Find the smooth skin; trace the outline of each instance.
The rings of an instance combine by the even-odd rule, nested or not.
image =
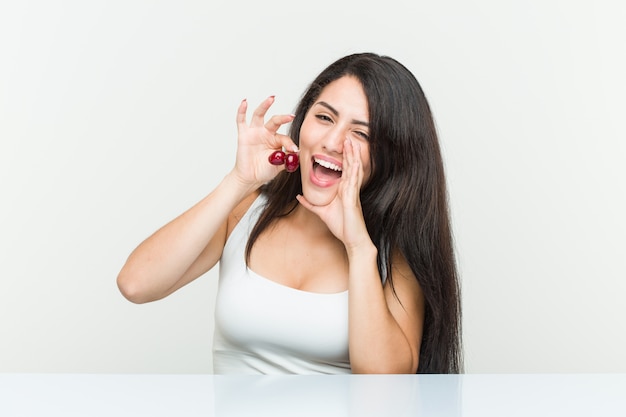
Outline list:
[[[376,262],[377,250],[367,233],[359,197],[361,187],[371,173],[367,123],[369,119],[367,99],[357,78],[346,76],[331,83],[324,89],[305,117],[300,134],[300,169],[291,175],[302,175],[303,195],[297,197],[299,204],[291,214],[278,220],[260,235],[252,249],[249,267],[257,273],[280,284],[305,291],[324,293],[335,293],[349,290],[349,353],[353,373],[416,373],[424,314],[423,296],[417,281],[402,256],[396,253],[392,260],[392,273],[396,296],[388,283],[382,285]],[[268,156],[277,149],[298,150],[292,140],[277,132],[281,126],[292,121],[294,115],[275,115],[265,122],[265,116],[275,99],[270,96],[253,113],[250,124],[246,122],[247,101],[242,102],[237,112],[238,149],[234,168],[210,194],[190,209],[152,235],[132,252],[118,277],[118,286],[126,298],[137,303],[153,301],[167,296],[212,268],[220,259],[227,237],[258,195],[258,188],[276,175],[285,167],[268,164]],[[323,158],[342,168],[341,178],[323,183],[315,179],[313,158]]]

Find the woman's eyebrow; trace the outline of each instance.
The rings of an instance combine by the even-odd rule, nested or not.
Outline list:
[[[339,112],[333,107],[329,104],[323,101],[319,101],[319,102],[315,104],[318,104],[326,108],[330,111],[336,116],[339,116]]]
[[[323,101],[320,101],[316,103],[316,105],[320,105],[326,108],[332,113],[336,116],[339,116],[339,111],[329,104]],[[354,124],[361,125],[366,127],[370,127],[368,122],[354,119],[351,122]]]

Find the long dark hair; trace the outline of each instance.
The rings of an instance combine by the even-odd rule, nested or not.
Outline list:
[[[418,82],[408,69],[392,58],[369,53],[345,56],[327,67],[311,84],[299,102],[289,134],[298,145],[300,129],[308,111],[328,84],[344,76],[355,76],[361,83],[368,101],[369,109],[370,161],[372,169],[370,178],[361,190],[361,202],[368,231],[378,250],[378,267],[380,275],[393,286],[391,270],[392,254],[397,250],[404,257],[419,283],[425,299],[425,313],[418,369],[417,373],[462,373],[460,284],[457,273],[449,215],[447,190],[442,158],[435,126],[428,102]],[[248,260],[252,246],[261,233],[277,219],[290,213],[297,205],[296,195],[302,193],[301,177],[283,172],[261,189],[269,197],[266,207],[251,233],[246,250]]]

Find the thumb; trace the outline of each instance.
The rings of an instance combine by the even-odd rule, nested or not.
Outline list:
[[[284,151],[295,153],[299,152],[298,146],[295,143],[289,136],[280,134],[277,134],[276,136],[280,141],[280,145],[286,150]]]
[[[300,204],[308,210],[315,214],[322,219],[323,219],[322,213],[323,214],[324,207],[311,204],[303,195],[299,194],[296,198]]]
[[[316,207],[306,200],[306,199],[303,195],[299,194],[296,197],[296,198],[300,204],[310,211],[315,212]]]

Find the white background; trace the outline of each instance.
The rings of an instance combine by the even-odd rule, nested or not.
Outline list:
[[[433,108],[444,152],[463,290],[466,367],[467,372],[626,372],[625,241],[626,115],[626,7],[622,1],[414,1],[237,1],[1,1],[0,12],[0,372],[211,372],[212,318],[217,269],[164,300],[146,305],[133,305],[121,297],[114,281],[129,252],[144,238],[208,193],[233,165],[236,136],[234,118],[238,103],[245,97],[254,105],[272,93],[278,97],[273,112],[290,113],[309,82],[329,63],[350,52],[372,51],[395,57],[412,70],[421,83]]]

